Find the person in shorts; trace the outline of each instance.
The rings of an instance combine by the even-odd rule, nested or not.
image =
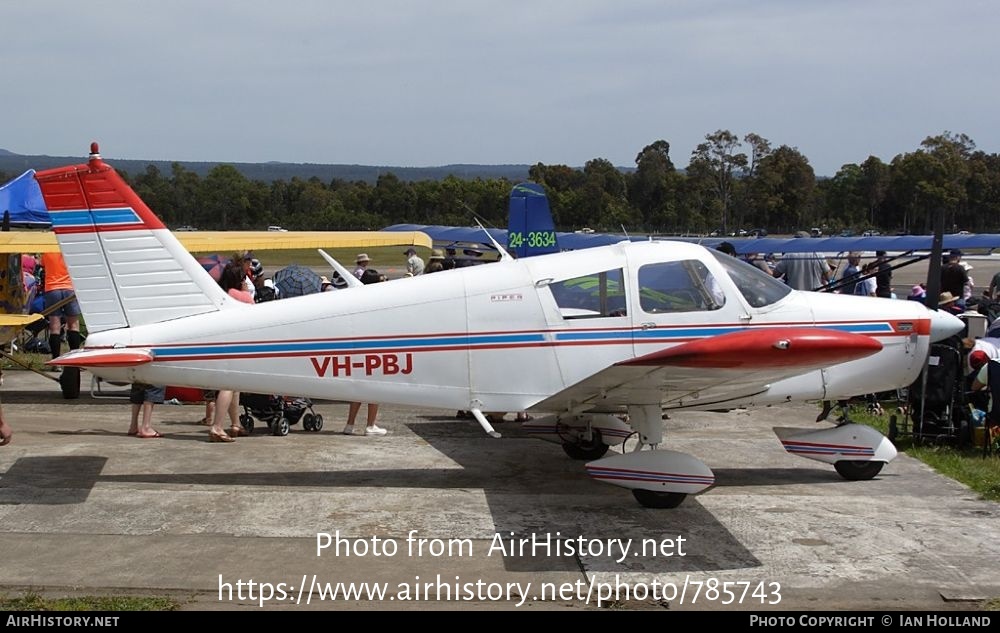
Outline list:
[[[163,404],[165,396],[165,387],[139,383],[132,383],[129,399],[132,405],[131,414],[131,422],[128,431],[128,435],[145,439],[163,437],[160,433],[153,429],[151,425],[152,415],[154,404]],[[142,413],[142,419],[140,425],[139,418],[140,409]]]
[[[51,358],[55,359],[61,354],[62,336],[62,328],[65,324],[67,342],[70,349],[74,350],[82,347],[83,339],[80,330],[80,319],[81,309],[75,297],[74,288],[61,252],[43,253],[42,260],[44,275],[44,308],[48,316],[49,326],[49,342]],[[50,312],[53,307],[61,304],[61,306]]]

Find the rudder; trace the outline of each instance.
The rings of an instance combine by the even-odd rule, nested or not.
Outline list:
[[[217,310],[227,303],[228,297],[205,270],[187,251],[113,168],[101,159],[96,144],[92,143],[89,163],[35,172],[39,184],[89,332],[97,332],[158,322]]]

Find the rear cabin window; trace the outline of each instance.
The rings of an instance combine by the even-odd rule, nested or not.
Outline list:
[[[646,313],[670,313],[719,310],[725,303],[725,295],[715,279],[702,262],[696,259],[643,265],[639,270],[638,275],[640,308]]]
[[[600,318],[607,317],[627,317],[624,287],[624,276],[621,268],[601,272],[552,283],[548,285],[564,319]]]

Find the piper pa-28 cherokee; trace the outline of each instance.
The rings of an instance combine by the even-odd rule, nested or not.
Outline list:
[[[537,416],[526,424],[529,433],[562,444],[569,456],[587,461],[586,470],[595,479],[630,489],[641,505],[669,508],[714,484],[714,473],[696,457],[662,448],[664,409],[717,410],[854,396],[912,384],[924,365],[930,343],[961,331],[961,320],[913,302],[795,291],[747,264],[699,245],[674,242],[634,242],[519,259],[505,255],[496,263],[254,305],[243,304],[229,297],[97,152],[95,143],[88,163],[35,173],[88,325],[87,344],[50,362],[56,365],[85,368],[108,380],[237,390],[470,411],[487,432],[498,438],[484,412],[528,410]],[[897,454],[891,443],[871,427],[845,424],[818,430],[775,429],[788,452],[831,464],[847,479],[871,479]],[[610,445],[620,445],[636,434],[634,450],[604,457]]]

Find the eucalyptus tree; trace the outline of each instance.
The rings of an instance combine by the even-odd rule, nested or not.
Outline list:
[[[636,171],[626,178],[628,200],[632,208],[637,211],[647,230],[661,232],[679,228],[677,213],[677,199],[680,177],[669,156],[669,143],[664,140],[658,140],[644,148],[636,157]]]
[[[718,214],[722,231],[729,231],[730,213],[733,203],[733,192],[735,177],[748,166],[747,155],[739,151],[741,144],[739,137],[727,130],[719,130],[706,136],[706,142],[699,144],[692,153],[691,162],[687,170],[689,177],[701,180],[701,189],[713,192],[714,198],[710,211]]]

